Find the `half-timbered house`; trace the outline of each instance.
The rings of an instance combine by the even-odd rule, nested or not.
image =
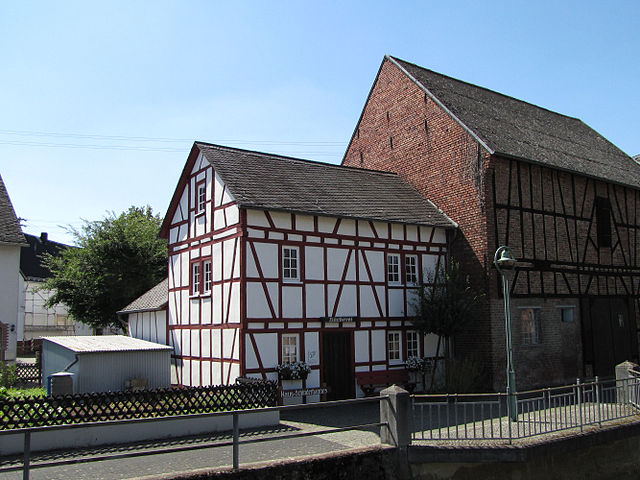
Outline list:
[[[361,395],[355,378],[363,372],[401,368],[407,356],[433,355],[433,338],[419,336],[409,321],[417,286],[426,278],[425,273],[446,262],[448,236],[456,224],[396,174],[326,164],[196,142],[192,148],[162,226],[160,234],[168,239],[169,255],[168,302],[168,342],[173,347],[177,380],[182,385],[228,384],[240,376],[277,380],[277,364],[304,360],[312,369],[302,386],[308,389],[328,385],[331,399]]]
[[[505,341],[503,307],[493,255],[499,245],[510,245],[520,261],[512,291],[514,353],[519,387],[547,384],[593,375],[611,375],[616,362],[638,359],[638,301],[640,297],[640,169],[635,161],[577,118],[565,116],[505,95],[433,72],[387,55],[383,61],[345,154],[343,165],[395,172],[436,204],[459,225],[459,233],[450,248],[486,295],[483,314],[457,341],[458,352],[480,351],[493,373],[494,389],[504,388]]]

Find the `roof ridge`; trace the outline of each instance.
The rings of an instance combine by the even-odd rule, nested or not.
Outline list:
[[[62,247],[69,248],[73,248],[73,246],[58,242],[53,240],[47,239],[46,244],[53,244],[58,245]],[[26,236],[24,237],[29,237],[33,238],[37,240],[41,240],[40,236],[22,232]],[[44,245],[44,242],[40,242],[43,243]]]
[[[513,100],[517,101],[562,117],[582,122],[581,118],[566,115],[539,105],[493,90],[487,87],[482,86],[447,75],[399,58],[388,54],[386,56],[397,61],[407,64],[453,81],[467,85]]]
[[[287,160],[326,167],[331,167],[342,170],[352,170],[361,171],[367,173],[378,174],[387,176],[398,177],[398,173],[379,170],[350,166],[341,165],[313,160],[306,159],[278,154],[274,154],[270,153],[227,146],[199,141],[194,141],[195,144],[204,146],[206,148],[210,148],[248,153],[256,156],[277,158]]]

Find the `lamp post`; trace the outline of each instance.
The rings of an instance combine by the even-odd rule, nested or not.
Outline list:
[[[513,364],[512,331],[511,326],[510,291],[510,282],[513,278],[517,262],[510,247],[506,246],[500,246],[496,251],[494,257],[494,263],[498,271],[502,277],[505,318],[506,347],[507,399],[507,405],[508,415],[513,421],[517,421],[517,403],[515,395],[516,390],[515,375]]]

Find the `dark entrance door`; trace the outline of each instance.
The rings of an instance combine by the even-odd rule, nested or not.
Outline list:
[[[584,330],[585,336],[585,362],[593,362],[593,374],[601,376],[611,376],[615,374],[615,365],[627,360],[633,360],[637,358],[638,354],[633,308],[625,298],[611,298],[605,298],[587,299],[588,309],[585,316]]]
[[[337,400],[351,398],[355,397],[355,381],[352,357],[351,336],[351,332],[322,332],[322,380],[326,385],[330,387],[330,391],[327,395],[327,400]]]

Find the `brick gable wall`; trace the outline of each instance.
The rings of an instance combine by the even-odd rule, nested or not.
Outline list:
[[[486,271],[493,261],[487,253],[489,238],[486,196],[485,173],[490,164],[488,155],[471,135],[392,63],[385,59],[343,161],[343,165],[396,172],[461,226],[452,243],[452,253],[455,259],[463,264],[477,286],[484,291],[488,287]],[[479,305],[478,320],[469,329],[468,334],[456,339],[456,349],[477,351],[489,360],[493,351],[491,329],[488,324],[489,311],[488,301]]]

